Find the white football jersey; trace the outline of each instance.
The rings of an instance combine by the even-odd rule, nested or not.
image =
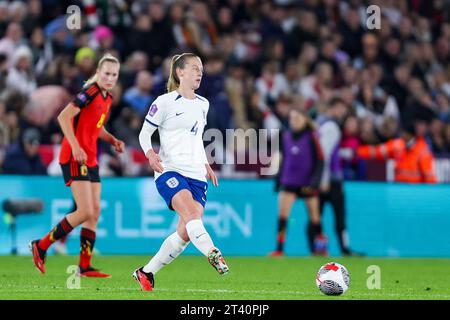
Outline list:
[[[182,97],[177,91],[173,91],[160,96],[152,103],[146,116],[145,121],[158,128],[159,132],[161,145],[159,153],[162,163],[164,169],[163,173],[170,171],[178,172],[184,176],[206,182],[206,171],[205,164],[207,161],[202,138],[203,134],[209,107],[209,103],[207,99],[198,95],[193,99],[189,99]],[[162,174],[155,172],[155,180]]]

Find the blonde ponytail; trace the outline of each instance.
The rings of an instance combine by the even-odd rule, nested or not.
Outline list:
[[[184,53],[182,54],[173,56],[172,60],[171,61],[170,73],[169,78],[167,84],[167,91],[170,92],[176,90],[180,85],[180,78],[179,80],[177,73],[176,75],[176,70],[177,68],[184,69],[187,58],[197,57],[198,59],[198,56],[192,53]]]
[[[83,88],[85,88],[98,81],[98,71],[105,62],[109,62],[116,63],[120,65],[120,63],[118,59],[109,53],[106,53],[99,61],[97,66],[97,70],[95,74],[90,78],[87,80],[83,86]]]

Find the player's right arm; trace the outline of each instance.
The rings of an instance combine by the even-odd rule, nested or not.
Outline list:
[[[83,88],[81,92],[76,96],[74,100],[67,105],[59,115],[57,118],[63,132],[71,147],[72,151],[72,155],[75,160],[81,164],[87,161],[87,155],[85,151],[81,148],[75,135],[75,132],[73,126],[72,119],[81,112],[81,110],[89,105],[99,92],[99,87],[94,84]]]
[[[152,104],[149,109],[148,113],[145,118],[142,128],[139,135],[139,141],[142,149],[147,158],[152,169],[156,172],[162,173],[164,169],[161,164],[161,159],[157,153],[153,149],[151,141],[151,137],[158,127],[164,122],[165,114],[162,101],[159,96]]]
[[[84,163],[87,159],[87,155],[85,151],[81,148],[75,135],[74,128],[73,129],[72,119],[82,110],[72,102],[66,106],[58,116],[57,119],[63,133],[70,145],[72,150],[72,155],[75,160],[80,163]]]
[[[164,169],[161,164],[161,160],[159,156],[153,149],[151,142],[151,137],[157,128],[146,121],[144,121],[142,128],[139,135],[139,141],[142,149],[147,158],[152,169],[156,172],[162,173]]]

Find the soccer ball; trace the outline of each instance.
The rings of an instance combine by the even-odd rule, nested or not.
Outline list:
[[[320,291],[326,295],[340,295],[344,293],[348,290],[350,281],[350,276],[348,270],[342,265],[338,263],[333,262],[329,262],[321,267],[318,272],[316,278],[316,284]]]

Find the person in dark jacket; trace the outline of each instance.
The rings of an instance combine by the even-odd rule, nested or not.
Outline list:
[[[41,138],[39,131],[34,128],[28,128],[23,133],[21,141],[13,144],[7,149],[2,169],[4,174],[40,175],[46,175],[47,171],[43,163],[39,154],[39,149]]]
[[[349,107],[345,101],[338,97],[331,99],[328,108],[324,114],[320,115],[316,120],[319,126],[320,144],[322,148],[324,156],[324,167],[320,185],[320,193],[319,197],[320,203],[320,213],[322,216],[326,204],[330,203],[332,207],[335,218],[335,230],[338,240],[341,253],[345,256],[361,256],[365,254],[356,252],[350,249],[346,223],[345,192],[343,183],[344,177],[344,173],[342,163],[340,156],[340,145],[342,136],[341,125],[347,116],[349,111]],[[319,240],[324,256],[328,254],[327,247],[328,240],[325,236]]]
[[[322,233],[321,226],[319,206],[319,188],[323,165],[323,156],[315,129],[312,121],[305,112],[295,109],[291,109],[289,116],[289,130],[283,133],[281,143],[281,164],[276,183],[276,190],[279,191],[279,208],[278,227],[277,246],[276,250],[269,254],[272,256],[280,256],[284,255],[284,246],[287,223],[292,207],[297,198],[301,198],[305,201],[309,216],[309,220],[307,228],[307,234],[308,242],[311,253],[315,253],[314,244],[315,239]]]

